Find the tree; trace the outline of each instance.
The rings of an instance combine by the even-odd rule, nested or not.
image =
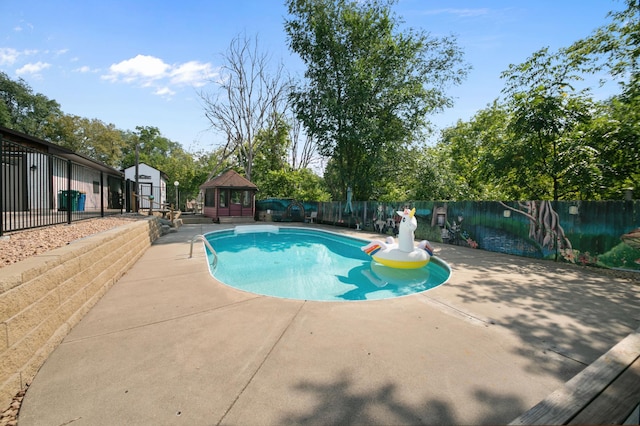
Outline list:
[[[258,186],[261,198],[277,197],[286,198],[292,198],[302,201],[327,201],[331,199],[324,189],[322,179],[307,168],[295,168],[287,161],[290,155],[294,155],[290,150],[291,142],[289,138],[291,134],[289,124],[282,115],[273,118],[275,124],[271,125],[266,129],[262,129],[256,136],[256,141],[259,141],[260,150],[256,153],[253,171],[253,182]]]
[[[583,139],[572,137],[573,130],[589,121],[592,103],[588,95],[588,89],[574,90],[573,83],[581,79],[576,64],[561,54],[551,54],[546,47],[533,54],[525,63],[510,66],[501,76],[508,80],[504,90],[511,113],[509,128],[511,139],[503,147],[500,168],[509,173],[513,184],[525,192],[514,195],[528,199],[557,200],[564,198],[573,198],[575,189],[570,181],[581,180],[575,176],[581,169],[570,167],[574,164],[594,161],[595,157]],[[582,179],[584,185],[592,185],[596,182],[586,182]]]
[[[594,112],[594,117],[590,125],[583,130],[583,136],[598,154],[597,160],[601,176],[601,182],[598,195],[605,199],[621,199],[626,189],[640,188],[640,96],[630,97],[626,94],[614,97],[598,105]]]
[[[182,203],[187,198],[196,198],[199,192],[199,186],[205,181],[204,177],[208,172],[210,165],[207,161],[200,160],[196,161],[193,155],[185,151],[180,144],[163,136],[158,128],[150,126],[136,126],[136,132],[127,133],[127,145],[123,152],[122,168],[127,168],[136,165],[136,145],[138,152],[138,163],[144,163],[165,173],[169,178],[170,182],[178,181],[180,198]],[[176,200],[175,185],[169,184],[167,188],[167,200]]]
[[[211,81],[217,88],[216,93],[200,92],[200,97],[204,105],[205,114],[211,124],[211,128],[222,133],[226,141],[223,145],[222,154],[227,157],[238,153],[247,179],[251,180],[253,163],[256,154],[260,149],[260,141],[255,138],[260,130],[268,127],[271,118],[284,111],[287,93],[289,86],[288,79],[284,76],[282,64],[277,65],[270,74],[269,54],[259,52],[257,37],[249,39],[246,35],[234,38],[224,56],[220,79]]]
[[[621,82],[624,88],[628,89],[633,86],[637,88],[640,82],[640,3],[636,0],[624,0],[627,9],[607,14],[612,19],[610,23],[598,28],[588,37],[577,41],[564,51],[568,58],[585,72],[600,73],[607,71],[609,76]]]
[[[390,6],[395,2],[380,0],[365,2],[344,0],[287,0],[290,17],[285,24],[290,49],[299,55],[307,67],[305,73],[306,83],[293,91],[291,98],[297,117],[303,122],[307,134],[315,140],[320,154],[331,159],[341,197],[345,196],[347,186],[351,186],[356,199],[369,199],[387,176],[398,169],[392,162],[402,160],[401,154],[418,136],[426,124],[426,115],[451,105],[452,101],[444,92],[446,84],[459,83],[466,74],[468,68],[461,65],[461,55],[454,38],[431,38],[426,33],[410,30],[403,33],[397,32],[401,21],[391,13]]]
[[[161,131],[157,127],[149,126],[136,126],[136,131],[128,134],[126,147],[123,151],[122,168],[127,168],[136,164],[136,147],[138,152],[138,162],[147,164],[153,167],[164,171],[160,165],[165,164],[175,151],[182,151],[180,144],[172,141],[162,135]]]
[[[84,149],[85,142],[82,137],[82,116],[64,114],[52,123],[47,130],[47,139],[56,144],[64,147],[78,153],[85,154]]]
[[[11,80],[6,74],[0,71],[0,116],[0,125],[4,126],[31,136],[43,139],[47,138],[46,130],[50,124],[62,115],[59,104],[55,101],[49,99],[42,94],[34,94],[30,86],[22,79],[15,81]]]
[[[51,122],[46,131],[46,138],[52,142],[115,168],[120,168],[123,157],[123,150],[126,145],[124,134],[112,124],[106,124],[97,119],[89,119],[74,115],[64,115]]]
[[[330,201],[330,196],[324,188],[322,179],[309,169],[299,169],[294,171],[272,170],[267,172],[261,181],[259,194],[262,199],[274,197],[275,198],[292,198],[301,201]]]
[[[87,139],[90,142],[87,147],[87,154],[89,157],[102,162],[115,168],[120,168],[121,164],[123,151],[125,147],[125,142],[123,132],[115,127],[112,123],[107,124],[97,119],[85,119],[84,122],[87,126],[85,130]]]
[[[447,171],[450,176],[447,181],[451,187],[449,191],[453,199],[482,200],[503,198],[506,191],[502,190],[503,185],[508,184],[505,180],[505,171],[501,166],[503,154],[503,147],[512,139],[507,128],[510,117],[506,108],[497,101],[478,112],[467,122],[459,121],[456,125],[443,130],[441,139],[438,146],[441,159],[439,163],[443,169],[440,173]]]
[[[418,200],[450,200],[467,199],[466,194],[466,188],[460,188],[460,182],[452,172],[452,158],[446,148],[442,144],[438,144],[434,147],[426,147],[418,158],[418,169],[416,174],[417,182],[415,192],[412,198]]]
[[[290,152],[290,165],[293,171],[294,170],[309,168],[320,161],[318,157],[317,151],[312,137],[304,132],[302,122],[294,117],[288,117],[289,139],[291,143]]]
[[[290,144],[289,137],[289,127],[281,115],[273,118],[277,122],[268,128],[258,131],[255,138],[256,144],[260,146],[260,150],[255,153],[253,169],[253,182],[260,187],[261,178],[265,176],[270,171],[286,171],[291,169],[287,161],[288,152]]]
[[[623,190],[630,187],[637,189],[640,182],[640,56],[640,3],[636,0],[625,0],[626,9],[609,13],[610,22],[597,29],[588,37],[577,41],[564,51],[565,55],[580,66],[583,71],[605,75],[621,83],[622,94],[613,97],[599,106],[593,126],[585,130],[586,137],[590,140],[590,144],[598,150],[603,178],[601,189],[608,197],[619,198]]]

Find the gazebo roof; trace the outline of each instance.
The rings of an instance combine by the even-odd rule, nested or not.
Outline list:
[[[213,188],[217,187],[222,188],[233,188],[252,189],[257,190],[257,186],[244,177],[239,174],[233,170],[229,170],[211,180],[206,182],[200,186],[200,189]]]

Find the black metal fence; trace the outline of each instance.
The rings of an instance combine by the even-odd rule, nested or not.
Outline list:
[[[56,155],[39,148],[36,144],[21,144],[0,137],[1,141],[0,148],[0,190],[2,220],[0,226],[0,235],[9,232],[64,223],[70,224],[74,221],[122,213],[125,208],[129,211],[125,204],[125,188],[123,175],[106,166],[99,167],[97,162],[92,168],[92,162],[77,155]],[[75,157],[83,160],[83,164],[68,157]]]

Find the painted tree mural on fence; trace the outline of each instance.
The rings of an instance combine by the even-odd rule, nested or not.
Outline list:
[[[560,223],[558,214],[554,209],[550,201],[528,201],[524,202],[518,202],[518,208],[513,207],[508,205],[503,202],[500,202],[505,208],[529,218],[529,237],[539,245],[544,250],[552,251],[555,249],[568,261],[575,262],[572,245]]]

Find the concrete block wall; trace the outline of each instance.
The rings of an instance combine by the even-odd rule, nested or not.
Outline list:
[[[0,269],[0,407],[8,407],[14,395],[27,386],[50,354],[70,331],[107,291],[140,257],[145,251],[161,234],[161,226],[158,218],[147,218],[77,241],[66,246],[22,261]]]

